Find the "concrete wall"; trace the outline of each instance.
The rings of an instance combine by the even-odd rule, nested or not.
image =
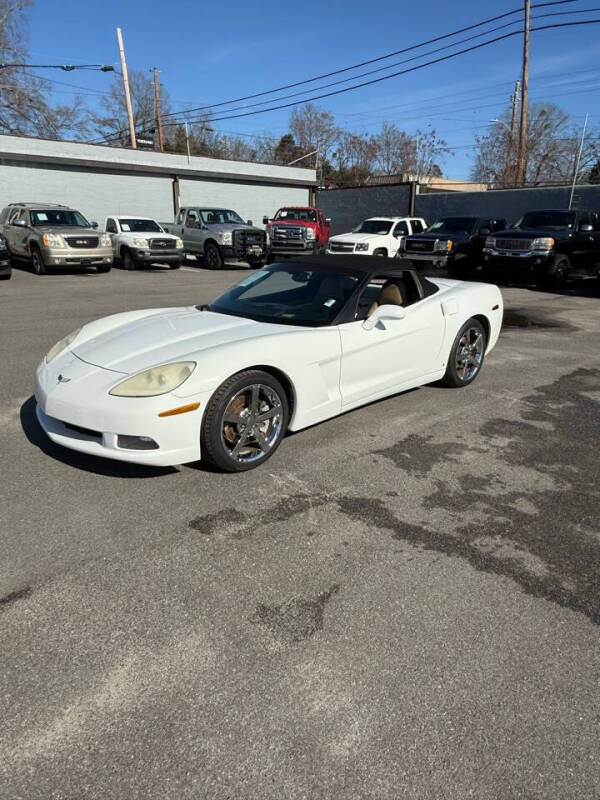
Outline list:
[[[178,182],[181,205],[197,203],[232,208],[243,217],[261,225],[263,215],[272,215],[281,205],[292,204],[308,205],[311,186],[315,185],[315,170],[203,158],[119,148],[0,135],[0,209],[11,202],[27,201],[56,202],[74,206],[90,219],[102,224],[106,216],[117,213],[135,213],[165,221],[172,221],[174,217],[174,182]]]
[[[318,192],[317,203],[327,217],[332,218],[332,233],[337,234],[351,231],[364,219],[378,215],[387,216],[402,216],[408,214],[410,198],[410,186],[407,184],[327,190]]]

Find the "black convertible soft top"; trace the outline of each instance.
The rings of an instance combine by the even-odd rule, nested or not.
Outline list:
[[[350,274],[354,273],[397,272],[401,273],[409,271],[415,273],[414,267],[408,266],[396,259],[388,259],[377,256],[361,255],[351,255],[347,256],[341,255],[305,255],[273,262],[287,266],[298,265],[298,269],[307,268],[320,269]]]

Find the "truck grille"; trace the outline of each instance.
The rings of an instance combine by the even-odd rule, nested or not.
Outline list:
[[[524,251],[530,249],[531,241],[526,239],[496,239],[496,246],[498,249],[507,250]]]
[[[86,248],[89,249],[98,247],[99,238],[96,236],[74,236],[72,237],[64,237],[66,242],[69,247],[77,249],[82,249]]]
[[[347,243],[335,242],[331,241],[330,244],[330,248],[331,252],[338,253],[346,253],[353,252],[355,247],[354,243]]]
[[[156,238],[154,239],[150,239],[150,249],[163,250],[168,248],[171,249],[175,248],[175,239],[168,239]]]
[[[266,252],[266,232],[259,230],[239,229],[232,232],[232,245],[234,252],[238,258],[244,258],[254,249],[255,253],[260,256]],[[260,254],[256,251],[260,247]]]
[[[274,226],[272,230],[273,238],[276,242],[283,241],[281,242],[290,241],[301,241],[306,238],[306,228],[302,226]]]
[[[405,238],[405,248],[406,252],[433,252],[435,240],[421,239],[422,240],[409,238]]]

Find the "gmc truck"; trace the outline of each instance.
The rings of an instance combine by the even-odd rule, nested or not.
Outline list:
[[[180,209],[174,223],[160,223],[164,231],[182,239],[185,252],[197,256],[204,257],[205,263],[210,269],[221,269],[226,262],[244,262],[253,267],[263,266],[267,256],[267,243],[265,231],[252,225],[251,221],[246,222],[234,211],[228,209],[193,206],[187,206]]]
[[[324,217],[320,209],[313,207],[281,207],[272,219],[265,216],[263,220],[269,239],[269,256],[271,260],[275,257],[298,255],[310,253],[322,253],[326,249],[329,239],[331,219]]]
[[[562,210],[538,210],[527,212],[510,229],[503,229],[487,237],[483,253],[484,272],[492,279],[499,281],[507,277],[532,277],[537,284],[549,288],[558,288],[575,268],[600,276],[600,212],[585,212]]]

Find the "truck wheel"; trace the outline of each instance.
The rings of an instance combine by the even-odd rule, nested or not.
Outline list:
[[[169,266],[171,270],[176,270],[180,268],[181,267],[181,263],[173,263],[169,265]]]
[[[374,250],[373,255],[374,256],[383,257],[387,257],[388,253],[386,249],[384,248],[378,248]]]
[[[36,245],[31,245],[31,256],[33,272],[37,275],[44,275],[47,271],[41,253],[39,249]]]
[[[204,252],[206,264],[209,269],[221,269],[223,266],[223,259],[219,250],[216,244],[210,242],[205,245]]]
[[[107,273],[111,271],[112,264],[102,264],[97,266],[97,273]]]
[[[135,263],[133,259],[129,250],[123,248],[121,256],[122,266],[124,270],[130,271],[135,269]]]
[[[540,283],[543,288],[556,289],[563,285],[566,279],[570,264],[568,258],[565,256],[557,256],[555,260],[547,269]]]

